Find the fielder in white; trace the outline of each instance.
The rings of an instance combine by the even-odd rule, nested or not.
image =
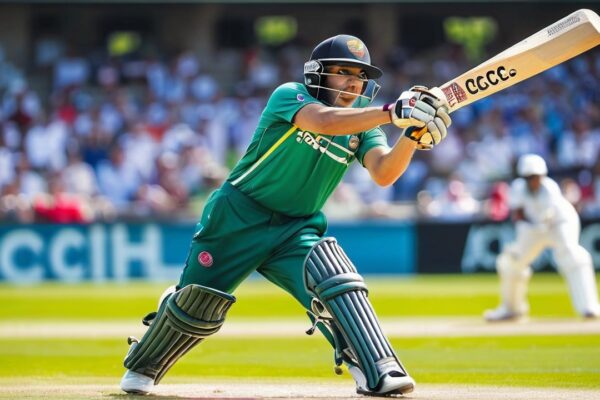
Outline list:
[[[559,271],[566,280],[574,309],[584,318],[600,318],[600,308],[591,255],[579,244],[580,228],[579,217],[574,207],[564,198],[558,185],[555,181],[546,176],[548,171],[545,161],[539,155],[527,154],[520,158],[517,165],[518,178],[512,183],[510,194],[510,205],[515,222],[516,234],[515,242],[507,244],[497,259],[496,266],[500,281],[501,304],[495,309],[485,311],[484,318],[488,321],[503,321],[520,319],[528,314],[527,288],[532,272],[530,265],[545,248],[551,248]]]

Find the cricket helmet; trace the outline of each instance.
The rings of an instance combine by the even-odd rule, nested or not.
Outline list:
[[[534,154],[525,154],[519,158],[517,166],[517,172],[520,177],[526,177],[534,175],[547,175],[548,171],[546,163],[543,158],[538,155]]]
[[[366,77],[361,94],[357,99],[355,106],[363,107],[371,103],[381,87],[373,80],[379,78],[384,74],[379,68],[372,65],[370,55],[366,46],[359,38],[349,35],[341,34],[327,39],[316,46],[312,52],[309,60],[304,65],[304,82],[310,94],[327,104],[329,103],[327,100],[326,91],[337,91],[339,96],[340,91],[327,87],[325,78],[328,74],[325,72],[325,68],[330,65],[360,67],[364,72]]]

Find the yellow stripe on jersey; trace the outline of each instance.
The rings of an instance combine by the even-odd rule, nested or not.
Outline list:
[[[252,172],[271,154],[291,135],[299,128],[293,124],[292,127],[279,138],[265,153],[243,174],[232,182],[232,185],[236,186],[240,182],[248,175]]]

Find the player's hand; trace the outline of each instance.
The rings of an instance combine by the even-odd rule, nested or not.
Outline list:
[[[422,150],[429,150],[442,141],[447,136],[447,129],[451,124],[451,119],[448,113],[448,108],[445,98],[440,98],[423,86],[413,86],[410,90],[418,100],[430,106],[434,110],[430,120],[426,122],[424,126],[420,128],[410,127],[405,130],[405,136],[417,142],[417,149]]]
[[[432,105],[433,107],[437,109],[441,107],[445,107],[446,111],[448,110],[449,106],[448,106],[446,98],[442,96],[441,98],[433,92],[435,91],[430,89],[424,86],[416,85],[412,87],[411,86],[410,91],[416,92],[419,94],[418,97],[419,100],[423,100],[428,103]]]
[[[447,135],[447,129],[451,124],[451,119],[444,107],[442,107],[436,110],[436,115],[425,127],[419,128],[407,128],[404,133],[408,137],[417,143],[417,149],[422,150],[429,150],[442,141]]]
[[[398,127],[404,129],[411,127],[421,128],[427,125],[428,122],[432,121],[435,116],[436,109],[432,105],[420,100],[421,92],[417,91],[410,90],[402,92],[402,93],[395,103],[394,103],[389,107],[389,111],[392,123]]]

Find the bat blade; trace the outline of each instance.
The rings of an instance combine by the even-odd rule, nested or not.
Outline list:
[[[454,111],[540,73],[582,53],[600,44],[600,18],[595,12],[585,9],[581,9],[556,22],[518,43],[456,78],[439,87],[430,89],[434,94],[447,100],[450,112]]]

